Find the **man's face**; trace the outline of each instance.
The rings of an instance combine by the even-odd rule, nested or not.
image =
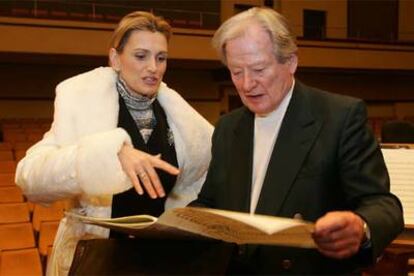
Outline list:
[[[290,89],[293,82],[293,75],[296,69],[298,59],[294,56],[283,64],[279,63],[273,51],[273,47],[268,33],[257,24],[255,23],[248,27],[244,35],[230,40],[226,44],[225,50],[227,65],[230,71],[232,80],[244,105],[251,111],[259,116],[263,116],[275,110],[281,102]]]

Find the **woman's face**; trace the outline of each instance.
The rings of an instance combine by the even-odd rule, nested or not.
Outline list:
[[[162,80],[164,74],[166,70],[167,63],[168,45],[166,37],[162,33],[157,32],[134,30],[131,34],[122,52],[118,53],[113,47],[110,51],[110,58],[112,67],[119,73],[122,80],[124,80],[130,91],[149,97],[153,97],[156,93]]]

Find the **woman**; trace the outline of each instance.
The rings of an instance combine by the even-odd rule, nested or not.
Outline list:
[[[133,12],[122,19],[114,33],[109,56],[111,67],[96,69],[63,81],[56,87],[55,111],[53,124],[42,140],[27,151],[26,157],[19,162],[16,174],[16,181],[30,201],[46,203],[62,199],[70,199],[72,211],[95,217],[114,217],[145,213],[158,216],[167,208],[185,205],[195,198],[204,180],[210,157],[212,126],[193,109],[173,90],[161,82],[167,66],[168,42],[172,30],[166,21],[147,12]],[[47,271],[47,275],[66,275],[71,264],[75,247],[79,239],[109,237],[109,230],[84,224],[64,217],[60,224]],[[110,234],[114,237],[120,237],[115,233]]]

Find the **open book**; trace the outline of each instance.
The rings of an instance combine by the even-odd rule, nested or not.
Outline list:
[[[253,215],[245,213],[213,209],[189,207],[177,208],[168,210],[158,218],[147,215],[140,215],[118,218],[109,219],[88,217],[73,213],[67,213],[68,216],[80,220],[85,223],[97,225],[124,232],[141,237],[147,236],[168,238],[175,237],[185,237],[208,238],[216,239],[239,244],[260,244],[289,246],[307,248],[314,248],[315,245],[311,236],[314,227],[312,223],[300,220],[262,215]]]

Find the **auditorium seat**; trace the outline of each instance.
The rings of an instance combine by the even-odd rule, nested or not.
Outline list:
[[[13,161],[14,159],[14,155],[12,150],[0,150],[0,161]]]
[[[28,201],[27,200],[28,207],[31,214],[32,214],[34,209],[35,203]]]
[[[19,142],[23,142],[27,141],[27,137],[26,132],[25,134],[23,130],[12,130],[14,131],[8,130],[3,130],[3,140],[6,142],[14,143]]]
[[[25,142],[16,142],[13,146],[13,148],[16,152],[16,150],[26,150],[30,148],[34,143],[29,141],[29,142],[27,141]]]
[[[14,161],[0,161],[0,173],[14,173],[16,169],[16,162]]]
[[[202,24],[204,23],[200,20],[188,20],[188,26],[192,28],[202,28]]]
[[[34,130],[40,128],[40,127],[42,123],[37,121],[31,120],[32,121],[22,122],[21,125],[21,129],[28,130]]]
[[[33,227],[36,232],[40,232],[40,226],[42,222],[51,221],[60,221],[64,214],[64,207],[63,202],[59,201],[58,201],[47,207],[43,206],[39,204],[34,204],[33,216],[32,219]]]
[[[19,129],[21,128],[21,124],[18,122],[17,121],[13,122],[13,120],[9,121],[2,122],[2,128],[5,129]]]
[[[414,123],[409,121],[401,120],[394,120],[386,122],[382,125],[381,134],[381,143],[414,143]]]
[[[410,275],[414,272],[414,258],[410,258],[408,261],[408,268]]]
[[[31,222],[23,222],[25,223],[20,223],[0,224],[0,250],[7,250],[18,249],[31,248],[35,247],[35,241],[33,229]]]
[[[29,210],[28,205],[25,201],[21,203],[4,203],[0,204],[0,224],[9,223],[29,222],[30,220],[30,214]]]
[[[0,173],[0,187],[3,186],[15,186],[14,177],[15,179],[15,174],[13,173]]]
[[[42,276],[43,274],[42,266],[39,254],[37,248],[30,248],[26,249],[1,251],[0,272],[0,276]]]
[[[42,131],[31,131],[27,133],[27,141],[33,142],[34,143],[39,141],[43,138],[44,132]]]
[[[32,134],[28,134],[27,137],[27,141],[33,142],[33,144],[37,143],[39,141],[43,138],[43,133],[41,134],[36,134],[30,133]]]
[[[4,186],[0,187],[0,203],[14,203],[23,202],[24,200],[24,198],[21,190],[20,187],[16,186]]]
[[[12,150],[12,144],[8,142],[0,142],[0,150]]]
[[[14,154],[14,158],[16,162],[19,162],[24,156],[25,158],[26,152],[26,150],[15,150]]]
[[[59,221],[50,221],[48,222],[41,222],[40,227],[38,244],[39,252],[42,256],[47,257],[48,255],[48,249],[53,246],[54,239],[59,225]]]
[[[50,130],[51,126],[51,122],[43,122],[40,127],[44,132],[46,132]]]

